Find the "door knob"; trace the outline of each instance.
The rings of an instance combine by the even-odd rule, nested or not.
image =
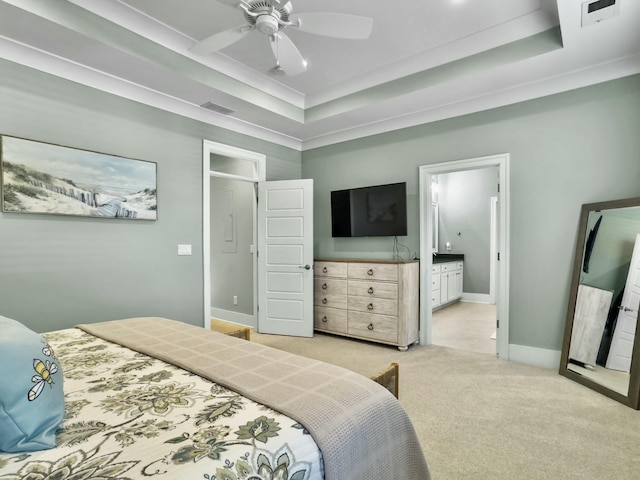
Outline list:
[[[633,312],[635,313],[636,311],[632,309],[625,306],[621,306],[620,305],[619,310],[626,312]]]
[[[306,270],[310,270],[311,268],[311,266],[307,264],[308,265],[301,265],[297,268],[302,268]]]

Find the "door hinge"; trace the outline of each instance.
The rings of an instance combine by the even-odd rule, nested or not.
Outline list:
[[[496,322],[496,328],[500,328],[499,323],[499,319],[497,319]]]
[[[497,261],[500,261],[500,252],[497,252]]]
[[[498,183],[497,186],[497,192],[500,193],[500,183]]]

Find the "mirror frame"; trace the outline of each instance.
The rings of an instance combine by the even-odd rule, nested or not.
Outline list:
[[[573,371],[568,368],[569,348],[573,326],[573,322],[576,306],[577,295],[584,252],[589,214],[594,211],[609,210],[619,208],[640,207],[640,197],[626,199],[593,203],[582,205],[575,251],[573,271],[563,341],[559,371],[560,374],[608,397],[632,408],[640,410],[640,318],[636,323],[636,340],[633,347],[630,374],[629,388],[627,397]]]

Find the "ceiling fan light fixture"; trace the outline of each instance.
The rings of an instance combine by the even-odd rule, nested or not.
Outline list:
[[[265,14],[257,17],[255,25],[258,31],[265,35],[272,35],[276,33],[280,28],[278,20],[275,16],[269,14]]]
[[[236,8],[242,11],[247,24],[219,32],[199,41],[189,49],[193,53],[205,55],[224,48],[246,37],[249,32],[256,30],[267,37],[276,61],[276,66],[271,70],[275,73],[284,73],[290,76],[302,74],[307,70],[308,64],[292,40],[282,31],[289,27],[308,33],[344,39],[366,39],[371,35],[373,24],[372,18],[346,14],[326,12],[313,12],[299,14],[292,18],[293,8],[290,0],[237,0]],[[232,0],[218,0],[230,6]]]

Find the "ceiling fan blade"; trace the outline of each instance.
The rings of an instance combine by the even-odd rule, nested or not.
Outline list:
[[[290,16],[291,20],[294,24],[299,20],[299,24],[297,28],[302,31],[313,34],[331,37],[349,39],[367,39],[371,35],[373,27],[373,18],[352,15],[350,14],[330,13],[303,13]]]
[[[279,66],[287,75],[292,76],[300,74],[307,70],[306,62],[297,48],[289,37],[283,33],[280,32],[268,38],[274,55]]]
[[[190,47],[189,49],[193,54],[206,55],[224,48],[244,38],[253,28],[247,25],[241,25],[215,34],[204,39]]]
[[[236,7],[242,2],[239,0],[217,0],[218,3],[220,3],[234,7]]]

